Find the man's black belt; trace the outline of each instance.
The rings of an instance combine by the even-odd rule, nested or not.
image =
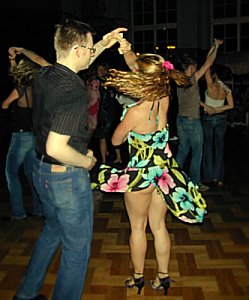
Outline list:
[[[37,153],[36,154],[37,159],[38,159],[43,162],[45,163],[57,165],[65,166],[65,164],[61,162],[55,160],[43,154]]]
[[[12,129],[12,131],[13,133],[18,132],[33,132],[33,130],[29,128],[30,129]]]

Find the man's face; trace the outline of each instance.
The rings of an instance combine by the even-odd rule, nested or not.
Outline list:
[[[191,73],[192,75],[195,71],[196,73],[197,68],[197,64],[193,64],[195,65],[191,65]]]
[[[91,33],[87,33],[87,37],[86,42],[83,42],[81,46],[82,47],[81,51],[82,65],[82,70],[88,68],[90,63],[91,58],[95,56],[95,48],[93,48],[93,39]]]
[[[102,65],[99,65],[97,68],[97,73],[99,77],[105,77],[107,73],[107,71],[108,71],[106,67]]]

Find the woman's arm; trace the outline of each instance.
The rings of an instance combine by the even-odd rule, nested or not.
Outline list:
[[[9,53],[10,67],[10,71],[12,71],[14,67],[16,67],[17,64],[15,58],[16,58],[16,54],[14,50],[15,49],[9,48],[8,53]]]
[[[214,84],[213,79],[211,75],[211,73],[210,68],[208,68],[205,74],[205,78],[207,85],[208,88],[211,88],[213,85]]]
[[[228,93],[226,96],[227,104],[223,106],[219,107],[213,107],[209,106],[202,102],[200,104],[209,115],[217,114],[222,113],[226,111],[234,108],[234,103],[232,93]]]
[[[221,107],[218,107],[214,109],[215,113],[221,113],[227,110],[229,110],[233,108],[234,108],[234,103],[232,93],[230,93],[226,95],[227,104]]]
[[[195,76],[197,81],[205,74],[209,67],[210,68],[214,62],[216,58],[217,52],[220,44],[221,45],[223,42],[223,40],[215,39],[213,44],[208,53],[207,56],[206,60],[200,69],[195,72]]]
[[[130,131],[134,128],[136,120],[137,119],[133,109],[131,108],[130,108],[125,115],[123,119],[115,130],[111,140],[113,145],[116,146],[120,145],[125,142],[127,138]]]
[[[18,93],[17,89],[13,89],[9,95],[2,103],[2,109],[8,109],[11,103],[15,101],[18,97],[19,96]]]
[[[9,53],[22,54],[24,55],[32,61],[43,67],[44,66],[52,65],[50,63],[45,60],[45,59],[34,52],[21,47],[10,47],[9,49]]]
[[[131,49],[131,45],[127,40],[123,38],[123,39],[119,41],[120,45],[119,49],[119,53],[124,55],[124,58],[127,65],[132,71],[136,71],[137,69],[136,63],[137,57],[137,56]]]
[[[159,130],[163,128],[167,125],[168,121],[167,114],[168,116],[169,100],[169,96],[168,96],[166,97],[165,97],[160,100],[159,117],[158,128]]]

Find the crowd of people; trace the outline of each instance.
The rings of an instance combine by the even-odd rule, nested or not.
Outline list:
[[[81,300],[91,249],[93,225],[93,201],[92,190],[96,189],[106,193],[111,192],[124,193],[124,203],[129,218],[131,231],[129,243],[133,273],[125,282],[126,288],[136,288],[139,295],[145,283],[144,272],[147,247],[146,229],[148,225],[153,235],[157,269],[155,278],[149,282],[152,289],[163,290],[166,295],[170,286],[169,266],[171,247],[170,237],[165,222],[168,211],[181,222],[202,224],[208,209],[206,202],[201,192],[208,190],[201,181],[202,171],[205,182],[214,182],[222,186],[224,179],[223,151],[226,126],[226,111],[233,108],[232,92],[222,80],[222,76],[213,67],[218,49],[223,41],[215,39],[203,65],[198,70],[196,60],[185,56],[182,64],[183,70],[176,70],[171,62],[165,60],[162,56],[152,53],[136,54],[128,40],[122,37],[127,28],[118,28],[105,35],[97,43],[93,42],[93,30],[90,25],[74,20],[68,20],[56,26],[54,41],[57,62],[52,64],[28,49],[17,47],[9,47],[10,73],[14,80],[13,92],[2,102],[2,109],[11,109],[11,139],[6,161],[6,173],[11,209],[11,220],[25,219],[27,215],[23,201],[19,170],[22,163],[31,188],[33,214],[44,218],[44,227],[36,244],[26,271],[13,300],[46,300],[46,296],[39,294],[47,271],[58,248],[62,249],[60,264],[52,296],[52,300]],[[171,100],[171,81],[176,83],[179,108],[177,119],[177,130],[179,141],[177,154],[175,159],[169,147],[170,128],[168,124],[168,113]],[[129,71],[110,69],[106,63],[94,64],[95,59],[104,51],[117,44]],[[205,99],[201,102],[198,81],[203,75],[206,79],[207,87]],[[91,76],[84,80],[77,74],[87,68],[94,66]],[[120,146],[127,144],[127,157],[121,157]],[[184,165],[191,150],[191,156],[189,172]],[[96,175],[91,183],[91,173],[94,169]],[[17,63],[17,55],[26,57]],[[114,154],[112,158],[108,154],[112,148]],[[202,124],[200,108],[204,111]],[[94,150],[88,147],[95,144]]]

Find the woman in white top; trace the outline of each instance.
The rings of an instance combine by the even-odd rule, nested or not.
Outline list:
[[[217,66],[213,66],[212,70],[208,69],[205,74],[205,77],[207,85],[207,89],[205,93],[205,103],[201,102],[201,104],[204,108],[203,124],[204,138],[203,172],[204,181],[213,182],[221,186],[223,185],[224,175],[224,142],[227,125],[226,115],[226,111],[234,107],[233,97],[230,88],[221,81],[223,75]]]

